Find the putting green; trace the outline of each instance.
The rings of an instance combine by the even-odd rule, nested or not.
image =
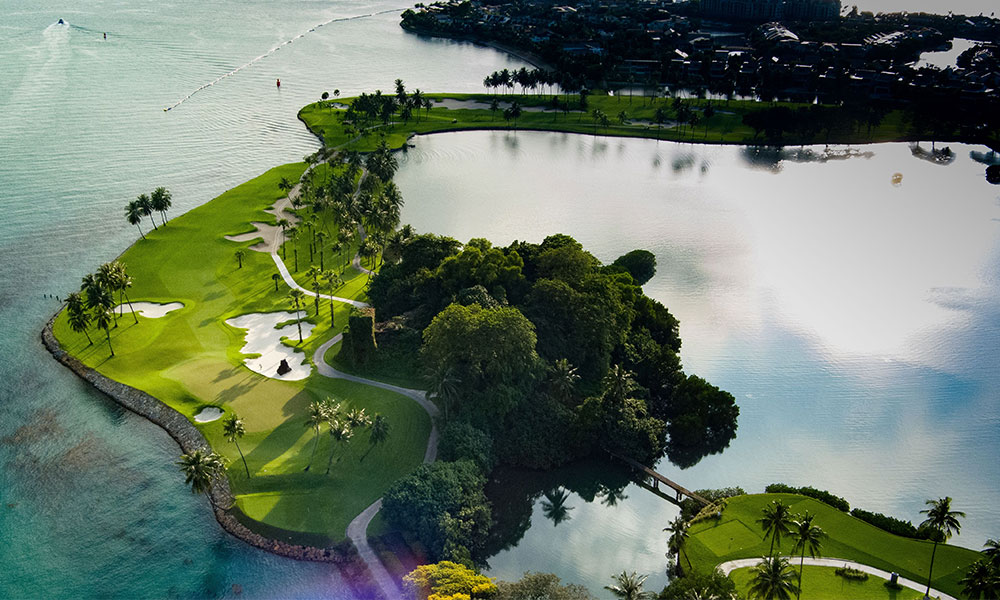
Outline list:
[[[278,529],[301,536],[302,543],[343,540],[347,524],[396,480],[422,463],[430,428],[430,417],[410,398],[361,384],[325,378],[315,372],[302,381],[280,381],[250,371],[242,362],[245,331],[225,324],[226,319],[250,313],[292,310],[285,282],[271,279],[277,270],[270,254],[247,250],[241,268],[234,252],[255,245],[255,239],[240,243],[225,240],[223,236],[254,230],[249,222],[275,223],[275,218],[265,211],[284,195],[277,187],[282,176],[296,182],[307,166],[303,163],[280,166],[173,220],[137,241],[121,258],[134,282],[128,293],[132,301],[181,302],[185,306],[154,320],[126,313],[109,333],[116,356],[111,357],[103,330],[89,329],[93,343],[69,329],[64,311],[54,323],[56,337],[67,351],[108,377],[150,393],[191,419],[206,405],[217,405],[226,411],[222,419],[197,425],[214,449],[229,460],[229,479],[240,510],[248,517],[263,524],[262,533]],[[308,403],[329,397],[342,401],[346,406],[384,415],[390,424],[390,437],[384,445],[370,449],[367,430],[358,430],[347,445],[334,448],[334,462],[329,476],[324,475],[332,443],[325,431],[320,436],[312,469],[304,472],[313,451],[313,430],[305,426]],[[334,327],[330,322],[330,300],[320,300],[318,316],[313,298],[306,298],[303,310],[314,329],[301,345],[295,334],[281,342],[296,348],[311,365],[313,351],[343,328],[351,306],[334,302]],[[236,447],[222,436],[223,420],[234,411],[244,422],[247,434],[239,441],[252,477],[248,479]],[[345,285],[334,292],[336,296],[363,300],[367,275],[345,265]],[[303,288],[313,288],[303,273],[309,268],[307,244],[303,239],[295,279]],[[336,240],[338,225],[330,219],[318,219],[314,227]],[[323,265],[338,270],[357,246],[356,240],[337,264]],[[336,260],[328,251],[325,257],[328,264]]]

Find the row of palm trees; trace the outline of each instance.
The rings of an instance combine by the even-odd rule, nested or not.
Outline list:
[[[125,208],[125,217],[130,224],[135,225],[144,239],[144,234],[139,226],[143,217],[149,216],[152,226],[157,229],[156,223],[152,215],[153,211],[160,213],[162,226],[166,224],[165,214],[172,205],[172,195],[165,187],[157,187],[149,194],[144,193],[128,203]]]
[[[982,552],[983,558],[975,562],[960,582],[963,586],[963,591],[970,600],[987,600],[1000,598],[1000,539],[988,539]]]
[[[335,451],[338,446],[346,448],[358,428],[369,427],[369,448],[361,458],[361,462],[377,446],[385,442],[389,436],[389,423],[385,417],[376,413],[374,418],[369,417],[363,409],[346,409],[342,403],[331,398],[321,401],[315,401],[310,404],[305,425],[314,429],[314,443],[309,462],[303,471],[309,471],[314,460],[322,427],[326,426],[332,442],[325,475],[329,475],[332,467]]]
[[[118,326],[118,316],[114,310],[116,304],[121,307],[121,317],[124,311],[124,303],[128,303],[136,324],[138,321],[127,294],[127,289],[132,287],[133,283],[124,264],[116,261],[100,265],[96,273],[85,275],[82,279],[80,291],[70,293],[66,299],[68,325],[75,333],[84,333],[90,345],[94,343],[87,330],[93,323],[99,331],[104,329],[111,357],[115,355],[110,336],[110,329]],[[115,292],[120,298],[115,302]]]

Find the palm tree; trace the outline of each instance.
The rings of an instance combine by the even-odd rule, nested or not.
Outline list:
[[[794,541],[792,553],[800,552],[800,569],[799,573],[797,599],[800,595],[802,586],[802,576],[804,568],[804,557],[807,551],[814,558],[820,555],[821,541],[826,534],[819,526],[813,524],[814,516],[807,512],[798,519],[793,522],[791,536]]]
[[[137,198],[136,202],[141,210],[143,216],[149,216],[154,227],[154,230],[158,229],[152,216],[153,208],[152,202],[150,198],[147,194],[140,194]]]
[[[317,246],[317,250],[319,254],[320,262],[320,271],[324,270],[325,241],[330,236],[324,231],[320,231],[316,233]]]
[[[234,412],[223,422],[223,431],[224,435],[228,441],[235,444],[244,464],[248,478],[251,477],[246,461],[238,442],[238,439],[245,435],[245,429],[243,421],[237,417]]]
[[[245,249],[240,248],[235,251],[235,256],[238,261],[239,267],[241,270],[242,266],[242,260],[246,257],[247,253]]]
[[[111,269],[111,280],[115,288],[119,290],[120,294],[120,304],[122,296],[129,306],[136,324],[138,323],[136,312],[133,307],[127,294],[127,289],[133,286],[132,278],[128,274],[125,265],[117,261],[114,261],[110,263]]]
[[[326,270],[321,273],[321,279],[323,283],[322,287],[327,291],[330,296],[329,301],[330,305],[331,327],[335,326],[334,304],[333,295],[337,289],[343,285],[343,281],[333,270]]]
[[[369,442],[369,448],[362,457],[361,461],[377,446],[382,444],[388,440],[390,433],[389,423],[386,417],[376,413],[370,427]]]
[[[294,257],[294,261],[295,271],[298,272],[298,241],[300,237],[300,230],[296,227],[291,227],[288,234],[288,238],[292,243]]]
[[[142,209],[139,205],[138,202],[133,200],[134,201],[129,202],[125,209],[125,215],[127,220],[130,224],[135,225],[140,232],[142,239],[146,239],[139,225],[143,216]]]
[[[751,570],[752,575],[749,584],[750,597],[766,600],[791,600],[792,594],[798,592],[798,588],[795,584],[796,576],[787,559],[776,556],[765,557]]]
[[[275,291],[277,292],[279,291],[278,284],[279,280],[281,279],[281,275],[277,273],[273,273],[271,277],[274,283],[275,287]]]
[[[963,593],[971,600],[988,600],[1000,597],[1000,570],[988,559],[984,558],[975,562],[960,582],[963,586]]]
[[[928,577],[927,589],[924,595],[929,597],[933,568],[937,545],[941,541],[946,541],[954,534],[959,533],[961,526],[958,519],[966,517],[964,512],[951,510],[951,497],[946,497],[936,500],[928,500],[924,503],[931,508],[919,512],[928,516],[920,525],[921,528],[926,528],[934,532],[932,553]]]
[[[286,219],[283,218],[278,220],[277,225],[281,228],[282,232],[282,242],[281,246],[282,252],[282,259],[285,260],[287,256],[285,245],[286,235],[287,230],[290,226],[290,222]]]
[[[566,506],[569,495],[564,488],[556,488],[547,491],[543,494],[545,498],[542,502],[543,515],[547,518],[553,521],[554,527],[562,523],[571,519],[569,512],[575,508]]]
[[[682,556],[688,561],[689,569],[693,569],[690,559],[683,552],[684,545],[689,536],[688,527],[688,523],[684,521],[682,517],[678,516],[662,531],[672,533],[668,539],[668,548],[672,554],[675,553],[678,555],[678,564]]]
[[[321,426],[328,421],[328,407],[326,403],[314,401],[309,405],[306,426],[314,428],[314,444],[310,459],[304,471],[308,471],[314,458],[318,444],[319,435]]]
[[[761,525],[765,533],[764,540],[771,536],[771,544],[768,555],[773,555],[775,543],[780,547],[781,535],[791,535],[792,516],[789,507],[779,500],[773,501],[762,510],[762,517],[756,521]]]
[[[555,361],[554,365],[550,369],[549,383],[555,397],[565,404],[569,402],[575,392],[575,385],[580,378],[576,368],[569,363],[568,359],[563,358]]]
[[[648,576],[646,575],[637,575],[635,571],[630,574],[623,570],[620,574],[612,576],[616,584],[604,587],[618,598],[625,600],[639,600],[652,599],[656,595],[652,592],[643,590],[643,585]]]
[[[91,321],[90,316],[86,311],[80,294],[76,292],[72,292],[67,297],[66,301],[67,307],[68,323],[71,329],[77,333],[84,332],[90,345],[93,345],[93,341],[89,336],[87,329]]]
[[[95,311],[94,319],[98,329],[102,329],[105,330],[111,356],[115,356],[110,338],[110,329],[114,318],[113,311],[105,307],[98,307]]]
[[[628,397],[637,387],[633,378],[633,374],[621,365],[614,365],[609,371],[604,380],[604,398],[612,403],[612,407],[622,407]]]
[[[291,289],[287,297],[292,304],[296,312],[296,323],[298,330],[300,345],[303,340],[302,336],[300,320],[298,316],[298,313],[300,309],[300,305],[305,295],[300,289]]]
[[[165,213],[172,205],[172,197],[169,191],[164,187],[157,187],[151,192],[150,197],[151,208],[161,214],[161,218],[162,224],[166,225]]]
[[[1000,540],[996,539],[988,539],[984,545],[984,549],[982,552],[995,566],[1000,567]]]
[[[306,271],[305,276],[313,281],[313,291],[317,292],[319,288],[318,280],[322,274],[322,270],[313,265]],[[314,297],[317,318],[319,314],[319,294],[315,292]]]
[[[330,427],[329,432],[333,440],[338,443],[343,445],[347,443],[353,435],[353,431],[349,424],[332,417],[328,422]],[[331,451],[329,456],[327,469],[325,474],[328,476],[332,467],[335,445],[331,445]]]
[[[185,483],[190,485],[193,493],[206,493],[214,509],[215,503],[211,493],[216,479],[221,476],[225,468],[222,458],[213,451],[200,448],[189,454],[182,454],[177,464],[185,475]]]
[[[448,366],[440,365],[438,368],[430,372],[427,376],[433,395],[441,402],[444,414],[445,422],[449,417],[449,412],[456,402],[459,394],[459,385],[460,381],[453,366]]]

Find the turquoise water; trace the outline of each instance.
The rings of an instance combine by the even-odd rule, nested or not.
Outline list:
[[[174,466],[179,449],[161,430],[114,406],[52,360],[39,344],[39,330],[58,304],[42,294],[64,295],[78,287],[80,276],[122,252],[136,233],[121,217],[126,201],[161,184],[173,191],[176,215],[277,164],[298,160],[319,145],[295,117],[299,107],[338,87],[344,95],[374,88],[390,89],[396,76],[421,89],[478,90],[484,73],[523,65],[498,52],[462,43],[423,40],[400,31],[397,13],[363,16],[405,5],[397,2],[29,2],[0,0],[0,205],[3,211],[0,234],[0,406],[0,597],[232,598],[237,583],[244,597],[349,597],[335,571],[328,566],[284,560],[251,548],[223,533],[215,524],[205,499],[191,496]],[[305,36],[200,92],[167,113],[162,109],[304,32]],[[61,17],[70,25],[53,25]]]
[[[233,597],[238,583],[244,597],[349,597],[330,567],[281,559],[249,548],[218,530],[203,499],[189,494],[173,464],[178,448],[162,431],[112,404],[50,360],[37,334],[58,303],[42,296],[72,291],[83,274],[122,252],[135,233],[121,217],[124,202],[161,184],[173,190],[176,215],[277,164],[299,159],[318,146],[294,116],[300,106],[337,87],[345,95],[378,87],[389,90],[396,76],[423,90],[478,91],[483,74],[522,63],[475,45],[404,35],[392,11],[406,2],[45,1],[0,0],[0,208],[0,557],[1,597]],[[855,234],[866,227],[835,210],[844,199],[860,203],[866,188],[845,187],[854,176],[887,181],[884,164],[873,175],[836,165],[786,165],[780,175],[745,168],[735,150],[595,142],[589,137],[469,135],[422,139],[401,172],[410,217],[419,227],[464,236],[487,234],[502,242],[516,224],[523,237],[557,229],[575,233],[606,260],[620,247],[649,246],[661,257],[661,274],[650,287],[684,322],[686,365],[739,395],[745,417],[734,449],[676,477],[693,486],[738,482],[750,488],[773,477],[827,485],[866,507],[914,517],[922,498],[949,493],[970,515],[962,541],[997,535],[995,455],[997,436],[997,301],[996,194],[975,180],[977,167],[963,157],[946,169],[917,162],[896,146],[875,151],[905,169],[904,194],[879,222],[895,232],[919,205],[924,249],[914,234],[887,265],[870,243],[851,252]],[[658,531],[667,510],[630,487],[624,503],[575,507],[571,520],[553,528],[535,502],[534,526],[516,548],[492,560],[495,572],[514,578],[522,568],[556,571],[599,590],[607,573],[625,567],[653,571],[663,566]],[[804,168],[820,192],[841,189],[804,241],[829,244],[818,263],[847,271],[859,264],[866,283],[894,302],[880,303],[880,318],[819,331],[810,289],[810,264],[786,265],[781,257],[798,254],[795,240],[772,246],[803,208],[788,194],[777,206],[749,192],[761,186],[800,187]],[[815,446],[807,474],[782,459],[797,440]],[[613,197],[643,198],[642,228],[633,227],[626,204],[606,202]],[[518,189],[514,204],[468,204],[503,189]],[[460,181],[439,179],[450,163],[469,169]],[[854,315],[865,313],[855,298],[832,295]],[[925,342],[904,321],[915,314]],[[559,213],[525,212],[549,205],[561,207]],[[964,219],[940,232],[952,212]],[[562,158],[541,159],[544,148],[558,151]],[[612,545],[613,555],[592,551],[601,544]],[[926,470],[916,473],[913,464],[926,458]],[[748,211],[750,200],[768,211]],[[677,213],[655,212],[666,203]]]

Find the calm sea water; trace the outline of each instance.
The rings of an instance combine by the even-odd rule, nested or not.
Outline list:
[[[554,232],[570,233],[605,263],[634,248],[646,248],[658,256],[658,273],[644,288],[680,318],[684,366],[734,394],[741,408],[739,435],[728,450],[685,471],[661,462],[660,471],[691,489],[739,485],[754,493],[777,481],[832,490],[865,509],[919,522],[925,499],[950,495],[967,515],[958,543],[977,549],[1000,530],[1000,372],[1000,187],[985,182],[985,166],[969,157],[985,148],[953,146],[958,160],[945,167],[915,157],[906,143],[863,147],[860,157],[822,161],[824,147],[789,150],[783,157],[752,155],[743,149],[558,134],[479,132],[422,137],[405,156],[397,179],[408,202],[402,217],[421,231],[433,230],[465,240],[480,235],[504,246],[517,238],[537,241]],[[532,526],[518,546],[491,559],[492,573],[510,579],[526,569],[548,570],[597,590],[606,583],[608,565],[625,565],[652,574],[653,588],[663,583],[665,540],[660,531],[677,512],[672,505],[633,485],[623,503],[587,502],[570,493],[570,520],[557,524],[545,517],[545,498],[538,498],[531,512]]]
[[[499,53],[466,44],[404,35],[393,11],[407,4],[384,1],[167,2],[96,0],[91,2],[0,0],[0,208],[0,409],[0,597],[233,597],[238,583],[244,597],[346,597],[342,583],[328,567],[279,559],[235,541],[215,527],[206,502],[189,494],[173,465],[178,448],[161,430],[111,404],[52,361],[38,342],[38,331],[58,304],[43,294],[66,295],[83,275],[126,248],[135,234],[121,217],[124,202],[160,184],[173,190],[176,215],[277,164],[299,159],[318,146],[294,116],[300,106],[337,87],[344,94],[391,86],[396,77],[425,90],[478,91],[484,73],[521,64]],[[731,150],[698,149],[695,172],[654,180],[639,190],[650,198],[701,198],[706,208],[658,216],[664,227],[655,245],[644,231],[592,209],[623,181],[620,159],[617,143],[549,136],[538,142],[565,155],[568,180],[602,174],[604,195],[565,182],[589,208],[572,209],[552,173],[535,173],[543,199],[565,208],[560,220],[526,223],[516,197],[507,219],[519,219],[524,236],[567,229],[608,259],[618,247],[583,229],[608,227],[630,246],[655,248],[663,266],[651,290],[683,319],[686,365],[738,394],[746,417],[734,450],[679,476],[692,485],[738,482],[750,487],[765,479],[798,476],[788,451],[796,438],[812,446],[809,482],[834,487],[869,508],[913,513],[923,497],[949,493],[969,512],[974,544],[998,523],[981,505],[995,505],[996,468],[972,464],[996,439],[996,385],[981,373],[996,373],[996,329],[996,316],[995,247],[966,250],[971,234],[945,251],[938,231],[927,231],[926,249],[905,266],[883,263],[872,249],[854,251],[853,232],[869,225],[843,221],[833,202],[816,227],[830,244],[820,259],[848,270],[857,263],[874,285],[884,276],[941,271],[932,248],[951,261],[957,281],[928,290],[919,277],[900,289],[897,299],[966,315],[941,322],[921,317],[937,349],[918,344],[920,360],[891,354],[883,367],[850,353],[827,357],[805,328],[821,322],[808,312],[818,301],[802,283],[812,271],[782,266],[783,246],[768,246],[767,226],[791,225],[797,203],[742,217],[753,221],[762,240],[740,247],[742,222],[709,217],[724,209],[748,212],[731,198],[746,182],[701,174],[700,153],[721,172],[744,172]],[[638,535],[648,514],[659,531],[663,508],[632,489],[615,511],[580,506],[566,525],[533,528],[517,550],[494,559],[495,570],[513,578],[521,567],[560,571],[599,590],[607,569],[592,563],[591,545],[607,539],[621,547],[613,568],[659,569],[660,539]],[[455,183],[413,183],[418,156],[440,156],[440,167],[426,161],[428,177],[450,163],[446,157],[466,153],[473,168],[487,151],[514,167],[530,170],[505,139],[470,136],[468,146],[422,142],[402,169],[410,216],[420,227],[467,237],[486,233],[501,242],[506,232],[482,218],[443,213],[427,223],[436,194],[453,189],[465,203],[488,195]],[[927,195],[966,209],[997,202],[981,188],[964,195],[932,184],[936,176],[972,168],[964,160],[947,169],[907,162],[928,181]],[[886,304],[891,333],[861,336],[876,350],[913,340],[892,303]],[[924,474],[883,479],[857,467],[887,460],[900,473],[919,456],[929,456]],[[851,345],[858,322],[814,334]],[[696,326],[703,311],[719,311],[734,328]],[[811,164],[830,187],[854,175]],[[766,469],[740,471],[742,452],[767,458]],[[890,452],[863,440],[871,437],[910,445]],[[653,164],[649,151],[638,147],[623,154]],[[784,174],[757,174],[768,185],[783,186]],[[579,551],[552,552],[543,535]],[[700,229],[699,225],[729,226],[734,235]],[[657,172],[672,173],[673,158],[664,157]],[[899,225],[912,217],[903,207],[895,214]],[[885,428],[875,433],[868,424],[873,414]],[[982,267],[982,280],[973,279],[970,264]],[[780,429],[782,442],[772,446],[768,436]],[[851,315],[865,312],[848,301]],[[857,389],[883,391],[867,397]]]

